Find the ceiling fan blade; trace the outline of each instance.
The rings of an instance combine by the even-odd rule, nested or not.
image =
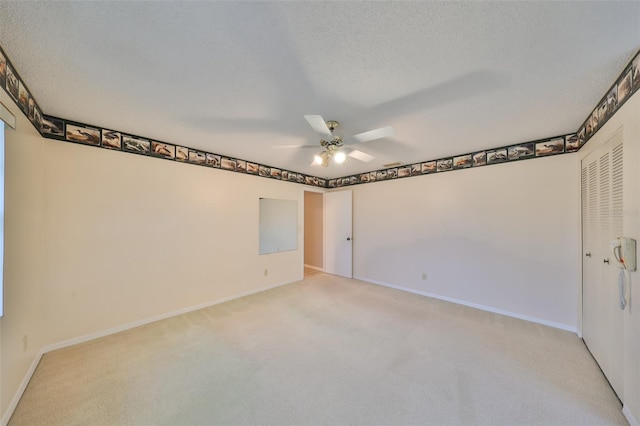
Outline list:
[[[380,128],[354,135],[348,139],[350,139],[349,143],[360,143],[392,136],[394,133],[394,129],[390,126]]]
[[[331,132],[322,116],[318,115],[305,115],[304,117],[310,125],[315,131],[321,135],[329,137],[333,136]]]
[[[348,156],[356,159],[363,162],[368,162],[372,161],[375,157],[371,155],[361,151],[357,150],[353,150],[347,154]]]

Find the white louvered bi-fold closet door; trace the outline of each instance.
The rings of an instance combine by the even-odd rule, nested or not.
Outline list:
[[[618,305],[618,272],[609,244],[611,240],[623,234],[623,155],[622,132],[617,132],[607,143],[583,159],[581,171],[583,259],[583,336],[586,344],[619,397],[623,397],[623,312]]]

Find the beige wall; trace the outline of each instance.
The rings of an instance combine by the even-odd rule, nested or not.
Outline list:
[[[579,174],[576,168],[577,153],[391,181],[353,186],[354,244],[354,276],[511,314],[573,330],[577,328],[578,306],[577,294],[580,281],[580,199]]]
[[[12,110],[18,119],[18,130],[6,133],[6,204],[5,315],[1,323],[2,352],[1,407],[4,416],[21,383],[41,348],[206,303],[301,279],[303,262],[302,229],[298,232],[298,250],[258,256],[258,209],[260,197],[296,200],[302,207],[304,187],[300,185],[56,141],[42,139],[17,109]],[[3,91],[0,98],[8,106],[14,106]],[[28,335],[28,351],[23,351],[23,335]],[[298,224],[303,225],[303,209],[299,208]]]
[[[45,260],[44,247],[44,198],[45,188],[44,173],[45,157],[43,140],[5,92],[0,89],[0,100],[17,118],[17,130],[5,129],[5,233],[4,282],[4,316],[0,321],[1,334],[0,399],[1,412],[3,416],[9,404],[39,350],[47,341],[45,326],[46,320],[46,295],[47,287],[44,281]],[[23,337],[28,335],[25,351]]]
[[[579,159],[586,157],[589,153],[603,144],[621,127],[623,135],[624,157],[623,169],[624,173],[624,236],[631,237],[640,243],[640,92],[636,92],[618,111],[592,138],[579,153]],[[626,411],[632,415],[636,422],[640,422],[640,281],[640,273],[636,272],[630,272],[631,281],[628,298],[628,307],[624,312],[624,380],[623,403]]]
[[[50,334],[63,339],[216,299],[241,293],[260,287],[295,281],[302,276],[302,232],[299,232],[298,250],[258,256],[258,209],[260,197],[296,200],[302,206],[303,187],[295,184],[161,160],[51,141],[47,143],[45,234],[48,282],[52,290],[47,303],[54,312],[64,311],[66,315],[49,320]],[[88,320],[78,323],[74,319],[87,316]],[[299,209],[299,224],[302,224],[302,209]]]
[[[304,217],[305,225],[304,230],[305,234],[304,249],[304,264],[323,269],[323,193],[306,191],[304,194]]]

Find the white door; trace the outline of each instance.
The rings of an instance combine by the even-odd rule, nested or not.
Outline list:
[[[623,234],[623,149],[621,133],[616,133],[605,145],[591,153],[582,160],[582,223],[583,245],[583,335],[585,342],[619,397],[623,398],[623,339],[624,335],[623,312],[618,305],[618,290],[617,281],[619,271],[612,259],[609,246],[611,240]]]
[[[324,227],[325,231],[324,246],[324,272],[345,277],[352,278],[352,191],[349,190],[327,193],[324,194]]]

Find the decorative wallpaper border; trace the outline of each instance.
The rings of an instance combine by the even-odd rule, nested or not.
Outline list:
[[[328,180],[328,188],[334,188],[378,181],[397,179],[429,174],[481,167],[491,165],[574,152],[581,147],[577,142],[576,134],[561,136],[485,150],[423,162],[389,168]]]
[[[185,146],[169,143],[132,134],[45,115],[42,118],[41,134],[46,138],[53,139],[134,154],[148,156],[156,158],[251,175],[319,187],[326,188],[326,180],[321,178],[265,165],[241,159],[196,149]]]
[[[640,89],[640,52],[638,52],[634,58],[629,62],[613,84],[602,98],[595,108],[576,132],[580,146],[584,145],[615,113],[634,93]]]
[[[11,63],[0,46],[0,84],[5,91],[34,126],[41,134],[42,116],[41,110],[35,99]]]
[[[575,152],[579,150],[640,87],[640,51],[627,65],[621,74],[576,133],[494,148],[453,156],[332,179],[326,179],[273,167],[258,163],[148,138],[43,114],[37,102],[0,46],[0,84],[43,137],[79,144],[195,165],[324,188],[332,188],[473,168]]]

